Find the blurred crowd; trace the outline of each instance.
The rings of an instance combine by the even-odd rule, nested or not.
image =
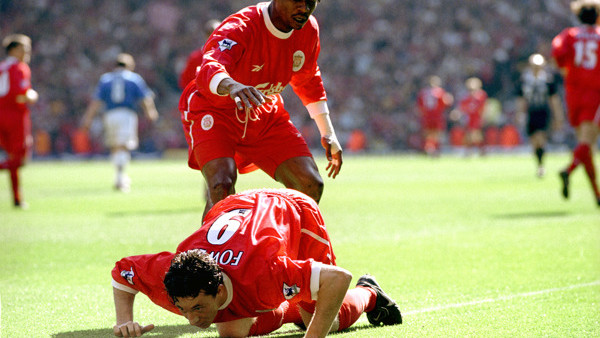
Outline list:
[[[475,76],[481,79],[487,93],[497,104],[499,115],[487,122],[498,125],[513,123],[515,88],[521,67],[534,51],[548,56],[551,38],[574,21],[566,0],[487,0],[467,1],[435,0],[376,0],[366,1],[322,0],[314,14],[320,22],[322,48],[319,62],[326,86],[333,122],[342,143],[347,142],[356,130],[365,138],[365,149],[375,152],[407,150],[415,147],[420,130],[418,112],[415,105],[416,95],[430,74],[443,78],[443,87],[456,96],[460,96],[465,78]],[[160,152],[166,149],[186,147],[177,107],[180,93],[177,80],[189,54],[204,43],[203,24],[210,19],[222,19],[245,6],[256,3],[251,0],[222,0],[216,1],[170,0],[4,0],[0,2],[0,36],[16,32],[29,35],[33,39],[32,84],[40,95],[40,102],[32,107],[34,135],[48,135],[51,154],[73,153],[73,142],[83,114],[101,74],[112,69],[114,59],[119,52],[128,52],[136,58],[136,71],[142,75],[154,92],[160,119],[154,126],[140,117],[140,152]],[[283,93],[292,118],[312,146],[318,147],[318,131],[299,101],[289,88]],[[98,122],[90,131],[92,153],[105,152],[101,141],[101,126]]]

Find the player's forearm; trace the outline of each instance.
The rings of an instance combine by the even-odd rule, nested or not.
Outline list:
[[[560,122],[562,122],[564,118],[564,114],[562,106],[562,103],[559,96],[558,95],[554,95],[550,97],[550,101],[551,109],[552,109],[555,121]]]
[[[307,330],[306,337],[325,337],[332,328],[332,325],[338,313],[351,281],[352,277],[351,273],[339,267],[330,266],[321,270],[320,283],[319,290],[317,294],[317,300],[313,317]],[[334,330],[338,330],[335,326]]]
[[[86,110],[83,118],[82,125],[84,128],[88,128],[91,124],[93,119],[100,108],[102,104],[101,102],[97,100],[93,100],[89,105]]]
[[[113,287],[113,294],[115,307],[116,319],[116,324],[121,324],[129,321],[133,321],[133,306],[135,298],[135,294],[124,291],[118,289]]]
[[[158,118],[158,114],[154,101],[151,97],[146,97],[142,102],[143,108],[146,115],[150,120],[154,121]]]
[[[329,110],[327,106],[326,101],[320,101],[307,105],[306,107],[311,117],[315,122],[320,133],[321,137],[325,137],[331,140],[332,149],[332,153],[336,153],[341,150],[341,146],[338,140],[333,126],[329,114]]]
[[[239,83],[230,77],[224,77],[219,83],[216,91],[218,95],[229,95],[231,88],[235,85]]]

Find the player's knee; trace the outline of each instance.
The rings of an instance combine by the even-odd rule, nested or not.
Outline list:
[[[215,203],[236,192],[234,187],[235,183],[234,179],[228,177],[224,177],[211,182],[207,187],[208,193],[212,202]]]
[[[320,176],[315,176],[311,177],[306,177],[299,180],[296,189],[304,193],[312,198],[317,202],[319,202],[323,192],[324,188],[324,182]]]

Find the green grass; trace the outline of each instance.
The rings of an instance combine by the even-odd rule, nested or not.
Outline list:
[[[559,181],[556,173],[569,159],[567,154],[549,154],[547,158],[548,177],[536,179],[533,158],[528,155],[493,155],[483,158],[442,157],[436,160],[415,156],[374,157],[347,156],[340,176],[334,180],[327,178],[321,206],[340,265],[353,272],[355,280],[366,271],[375,275],[386,291],[398,301],[404,315],[404,325],[373,329],[363,316],[352,328],[336,337],[461,337],[564,336],[583,337],[600,336],[600,209],[594,205],[590,188],[582,168],[573,175],[570,201],[564,201],[559,193]],[[22,171],[24,195],[31,206],[27,211],[15,210],[11,207],[7,174],[0,173],[0,265],[1,337],[87,337],[110,336],[114,320],[110,271],[115,261],[125,256],[171,250],[199,226],[204,203],[202,175],[186,167],[185,159],[156,161],[134,161],[128,170],[133,180],[132,193],[120,194],[111,189],[113,174],[110,162],[33,162]],[[136,299],[135,319],[144,324],[153,323],[158,327],[147,336],[176,337],[215,337],[216,331],[199,332],[180,317],[162,310],[141,294]],[[238,191],[259,187],[279,187],[266,174],[259,172],[238,177]],[[285,325],[274,336],[301,337],[292,325]],[[323,159],[318,160],[321,169],[325,168]]]

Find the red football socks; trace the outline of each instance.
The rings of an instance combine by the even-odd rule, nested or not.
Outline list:
[[[593,156],[591,148],[588,144],[584,143],[579,143],[573,151],[573,158],[572,162],[567,169],[567,172],[570,174],[579,164],[583,164],[584,168],[592,186],[594,193],[597,198],[600,197],[600,192],[597,185],[596,180],[596,174],[594,164]]]
[[[344,299],[338,315],[339,319],[339,330],[343,330],[349,327],[358,320],[363,313],[373,310],[375,306],[377,296],[374,290],[364,287],[358,286],[348,291]],[[249,334],[251,336],[260,335],[264,335],[280,328],[283,324],[290,323],[302,323],[302,319],[297,305],[286,302],[277,309],[259,316],[251,328]]]
[[[13,199],[15,206],[20,205],[21,201],[20,192],[19,178],[18,171],[18,167],[10,167],[9,169],[10,173],[10,177],[13,196]]]
[[[575,168],[580,164],[582,163],[582,157],[586,155],[584,155],[586,147],[589,151],[589,146],[586,144],[578,144],[574,149],[572,153],[573,154],[572,161],[566,170],[569,175],[570,175]]]
[[[266,335],[280,328],[284,323],[302,323],[302,319],[298,309],[297,305],[291,305],[287,302],[284,302],[275,310],[263,314],[258,317],[252,326],[249,333],[250,336]]]
[[[346,294],[339,312],[339,331],[347,328],[357,321],[364,312],[368,312],[374,309],[377,296],[373,289],[360,286],[349,290]]]

